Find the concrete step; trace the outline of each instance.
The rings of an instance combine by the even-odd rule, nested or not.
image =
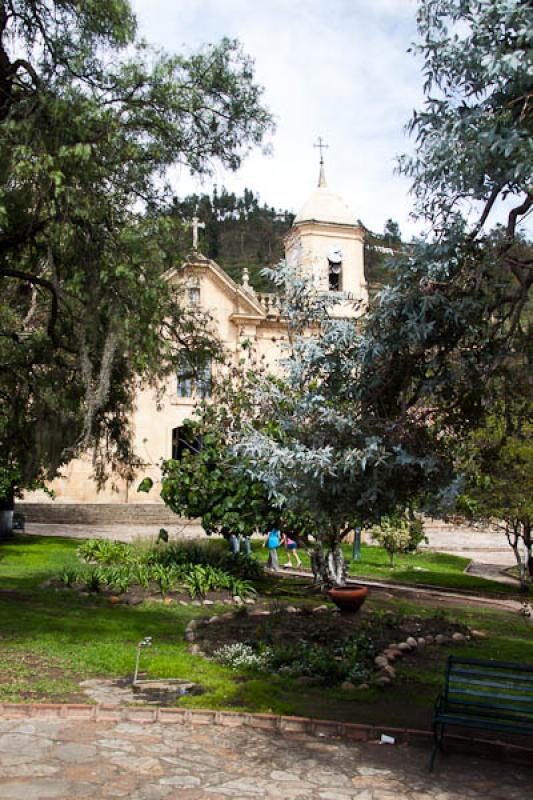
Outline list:
[[[24,515],[27,522],[58,524],[86,524],[103,525],[120,524],[155,525],[159,524],[163,526],[177,523],[180,519],[162,503],[132,504],[119,504],[107,503],[99,504],[41,503],[17,502],[16,510]]]

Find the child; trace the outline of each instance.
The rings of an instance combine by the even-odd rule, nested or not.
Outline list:
[[[274,528],[266,534],[263,544],[263,547],[268,547],[269,556],[268,557],[267,568],[275,571],[279,570],[279,563],[277,553],[277,549],[280,545],[280,530]]]
[[[283,533],[281,539],[281,544],[285,546],[287,557],[287,563],[283,566],[286,568],[290,568],[293,566],[291,558],[291,554],[294,554],[295,560],[295,567],[301,567],[302,563],[297,551],[298,546],[296,541],[289,537],[287,534]]]

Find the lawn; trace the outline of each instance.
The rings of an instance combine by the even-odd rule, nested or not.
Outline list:
[[[348,566],[348,576],[363,577],[412,585],[414,584],[445,587],[451,589],[468,590],[478,593],[489,594],[493,593],[516,594],[518,590],[511,585],[485,579],[464,573],[470,559],[449,554],[423,551],[410,554],[399,554],[395,556],[395,565],[391,569],[388,555],[383,548],[362,544],[360,561],[352,561],[352,546],[346,543],[343,547]],[[258,541],[252,542],[254,556],[265,562],[268,557],[268,552]],[[304,568],[310,569],[310,558],[302,548],[299,553]],[[280,547],[278,554],[281,567],[287,562],[285,552]]]
[[[88,701],[79,688],[80,681],[96,676],[125,678],[132,675],[137,642],[151,634],[155,646],[143,655],[143,667],[151,677],[180,677],[202,683],[205,694],[181,698],[180,705],[280,713],[420,727],[429,725],[433,701],[441,682],[448,647],[430,649],[401,661],[395,683],[388,689],[345,690],[324,686],[303,686],[291,678],[273,674],[240,673],[188,652],[183,637],[185,626],[194,617],[215,613],[217,608],[146,602],[138,606],[114,605],[98,594],[83,596],[74,592],[40,588],[42,583],[66,565],[75,565],[77,542],[63,539],[19,536],[0,546],[0,700],[4,702],[67,701]],[[487,639],[473,641],[461,647],[461,652],[479,656],[533,662],[532,624],[518,614],[481,610],[467,605],[446,611],[388,598],[381,592],[372,590],[367,604],[370,609],[389,609],[422,617],[448,614],[449,618],[486,631]],[[297,602],[315,605],[324,601],[319,596],[309,595],[308,582],[292,578],[270,578],[260,587],[264,596],[279,603]]]

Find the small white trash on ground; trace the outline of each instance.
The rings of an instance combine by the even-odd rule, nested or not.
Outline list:
[[[391,736],[386,734],[382,734],[380,740],[379,744],[395,744],[395,738]]]

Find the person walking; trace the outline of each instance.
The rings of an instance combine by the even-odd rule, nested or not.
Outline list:
[[[285,547],[287,558],[287,563],[283,566],[286,568],[290,568],[293,566],[292,561],[292,555],[294,555],[295,562],[294,567],[296,568],[302,566],[302,562],[298,554],[298,543],[287,534],[283,533],[281,537],[281,545]]]
[[[275,571],[279,570],[279,564],[277,552],[277,548],[280,546],[281,536],[279,529],[273,527],[265,536],[263,546],[268,548],[268,554],[267,569]]]

